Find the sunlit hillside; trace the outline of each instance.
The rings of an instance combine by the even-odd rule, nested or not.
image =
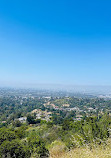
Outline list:
[[[76,148],[69,151],[65,151],[63,150],[63,146],[58,146],[60,145],[56,146],[55,144],[55,148],[53,147],[50,151],[50,158],[111,158],[111,138],[109,141],[108,139],[107,145],[96,146],[91,148],[91,147],[88,146],[84,147]]]

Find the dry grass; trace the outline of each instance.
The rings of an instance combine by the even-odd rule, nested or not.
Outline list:
[[[51,157],[49,158],[54,158],[62,156],[65,152],[65,149],[66,147],[64,143],[60,141],[54,141],[51,145],[49,150],[50,152]]]
[[[63,151],[62,149],[59,145],[54,147],[50,150],[50,158],[111,158],[111,139],[106,146],[102,146],[94,147],[91,149],[90,150],[89,146],[78,148],[72,149],[72,150],[67,152],[67,150],[66,152],[63,147]]]

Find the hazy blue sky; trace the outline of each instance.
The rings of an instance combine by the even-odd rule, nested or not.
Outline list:
[[[0,0],[0,85],[14,85],[43,83],[46,84],[61,84],[88,85],[111,85],[111,0],[91,0],[93,1],[85,0],[26,0]]]

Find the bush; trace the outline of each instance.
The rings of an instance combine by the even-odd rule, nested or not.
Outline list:
[[[29,147],[32,154],[33,152],[34,156],[36,154],[37,157],[46,157],[44,158],[49,157],[49,151],[45,148],[45,144],[41,138],[37,136],[35,132],[32,132],[30,136],[27,138]]]
[[[27,147],[22,145],[20,142],[20,140],[16,140],[18,139],[14,140],[10,141],[12,142],[8,141],[4,141],[0,147],[0,156],[1,158],[4,157],[2,158],[7,157],[11,157],[14,158],[12,157],[21,158],[26,158],[30,157],[30,152]]]

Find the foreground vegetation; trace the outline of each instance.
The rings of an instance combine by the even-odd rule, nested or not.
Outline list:
[[[2,158],[7,157],[7,158],[11,157],[20,158],[32,158],[37,157],[35,158],[44,157],[44,158],[48,157],[52,158],[56,157],[64,157],[64,153],[66,158],[71,157],[77,157],[77,154],[80,158],[80,155],[86,157],[85,154],[89,154],[89,157],[93,156],[96,152],[101,152],[103,151],[108,154],[108,147],[107,143],[110,136],[110,132],[111,118],[108,114],[104,114],[103,116],[97,117],[90,117],[83,119],[80,121],[74,121],[71,119],[63,120],[61,124],[55,124],[53,120],[49,122],[43,121],[42,120],[39,122],[35,124],[28,124],[28,122],[24,124],[22,124],[18,127],[12,124],[7,125],[7,127],[4,127],[0,128],[0,157]],[[97,153],[96,156],[99,154],[101,153]]]
[[[63,151],[63,150],[61,151],[59,147],[59,146],[52,149],[51,148],[50,154],[50,158],[111,158],[111,140],[109,140],[105,146],[103,145],[97,145],[92,147],[92,149],[88,146],[76,148],[69,151]]]

